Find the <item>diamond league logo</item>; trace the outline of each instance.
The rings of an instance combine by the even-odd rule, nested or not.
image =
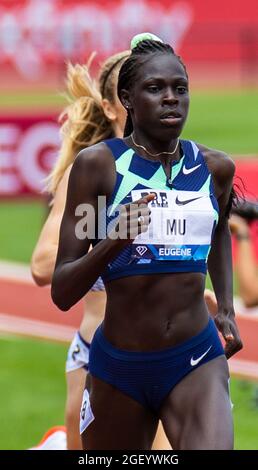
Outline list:
[[[145,246],[137,246],[136,250],[140,256],[143,256],[146,251],[147,251],[147,247]]]

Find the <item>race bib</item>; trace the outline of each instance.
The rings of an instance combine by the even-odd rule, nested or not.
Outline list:
[[[87,390],[88,389],[85,389],[83,395],[82,404],[80,414],[80,434],[82,434],[85,430],[95,418],[92,411],[90,403],[89,394]]]
[[[132,257],[142,259],[144,263],[151,259],[164,260],[199,260],[206,259],[210,250],[211,237],[215,219],[214,210],[209,195],[194,191],[186,191],[146,190],[132,190],[132,200],[135,201],[151,193],[155,193],[155,199],[148,204],[151,211],[151,222],[149,226],[148,231],[137,236],[133,242],[132,247]]]

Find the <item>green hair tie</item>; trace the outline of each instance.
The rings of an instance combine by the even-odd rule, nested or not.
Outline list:
[[[131,50],[132,50],[141,42],[145,40],[151,40],[160,42],[164,43],[163,42],[159,37],[154,34],[147,32],[143,32],[145,33],[141,33],[134,36],[131,41]]]

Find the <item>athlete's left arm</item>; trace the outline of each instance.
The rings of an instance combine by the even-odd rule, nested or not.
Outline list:
[[[242,348],[242,343],[236,323],[233,302],[233,288],[232,261],[231,238],[228,221],[227,211],[233,180],[235,170],[235,166],[232,160],[226,155],[220,152],[212,151],[209,154],[207,163],[212,174],[216,194],[219,206],[219,221],[212,241],[212,245],[208,260],[208,268],[218,304],[218,312],[214,319],[217,327],[222,334],[226,342],[225,349],[226,358],[230,357]]]

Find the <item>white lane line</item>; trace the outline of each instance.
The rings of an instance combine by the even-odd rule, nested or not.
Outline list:
[[[64,342],[70,342],[72,339],[76,330],[75,328],[68,326],[63,326],[63,325],[28,319],[6,314],[0,314],[0,331],[4,333],[20,334],[21,335],[30,336]]]
[[[241,359],[234,359],[234,358],[229,360],[229,367],[230,371],[233,375],[237,375],[251,379],[257,380],[258,378],[258,364],[257,362],[249,361]]]
[[[29,265],[25,264],[6,261],[0,261],[0,278],[5,279],[3,280],[8,279],[18,281],[27,282],[35,284],[34,282],[31,274]]]

